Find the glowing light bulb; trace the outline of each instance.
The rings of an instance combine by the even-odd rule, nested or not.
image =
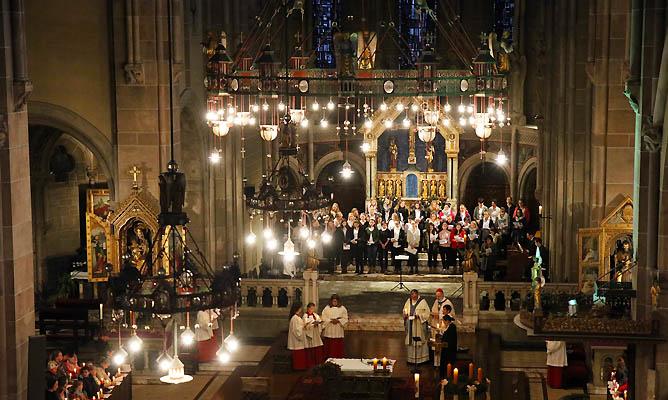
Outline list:
[[[193,331],[188,327],[180,334],[181,343],[185,346],[189,346],[193,344],[194,342],[195,336]]]
[[[112,361],[113,361],[115,365],[119,366],[125,363],[128,354],[123,347],[119,347],[117,351],[113,353],[112,357]]]
[[[224,340],[226,347],[229,352],[234,353],[239,347],[240,346],[239,341],[231,332],[230,335]]]
[[[500,149],[498,154],[497,155],[496,162],[501,165],[505,165],[507,161],[507,157],[503,151],[504,150]]]
[[[253,126],[257,123],[257,121],[255,117],[250,117],[248,120],[248,125]]]
[[[207,121],[214,121],[218,120],[218,115],[216,112],[210,111],[206,113],[206,117]]]
[[[488,105],[487,112],[489,114],[494,114],[495,110],[493,106],[491,104],[489,107]]]
[[[466,108],[463,103],[460,103],[457,108],[457,111],[460,113],[464,113],[466,109]]]
[[[257,104],[253,104],[252,107],[252,111],[256,113],[259,112],[259,108],[260,109],[258,105]]]
[[[451,110],[451,105],[448,103],[447,102],[444,106],[444,111],[446,112],[450,112]]]
[[[364,142],[361,146],[361,150],[365,153],[367,153],[371,148],[371,146],[369,142]]]
[[[380,105],[379,107],[381,111],[386,111],[388,108],[387,104],[383,101]]]
[[[134,333],[130,338],[128,341],[128,348],[130,352],[135,353],[139,352],[142,348],[143,343],[142,339],[138,337],[136,333]]]
[[[209,160],[212,164],[216,164],[219,163],[221,159],[221,155],[220,150],[216,149],[214,149],[209,156]]]
[[[274,235],[272,230],[269,228],[265,228],[263,231],[263,238],[266,240],[273,238]]]
[[[251,245],[255,244],[256,240],[256,235],[252,232],[251,232],[246,236],[245,241],[247,245]]]
[[[299,231],[299,234],[300,238],[304,239],[308,238],[309,234],[310,233],[308,228],[306,226],[302,226]]]
[[[309,238],[307,241],[307,247],[310,249],[314,249],[316,245],[316,244],[315,240]]]
[[[226,350],[224,345],[217,351],[216,355],[219,361],[220,362],[224,364],[229,362],[231,358],[231,357],[230,353]]]
[[[156,361],[157,361],[158,366],[161,371],[168,371],[170,366],[171,366],[172,360],[172,359],[167,353],[163,352],[162,352]]]
[[[417,103],[413,103],[411,106],[411,110],[414,112],[417,112],[419,109],[419,107]]]
[[[331,99],[330,99],[326,106],[329,111],[334,110],[335,106],[335,105]]]
[[[396,104],[396,107],[395,105],[397,111],[401,112],[403,111],[405,107],[403,103],[400,102]]]
[[[313,103],[312,102],[311,108],[313,111],[317,111],[320,110],[320,106],[318,102],[317,101],[316,99]]]
[[[466,109],[467,113],[472,114],[474,110],[473,106],[472,105],[468,105]]]
[[[392,128],[393,124],[393,121],[389,119],[385,119],[387,120],[384,120],[384,124],[385,128],[390,129],[388,128]]]
[[[326,244],[330,243],[332,239],[332,235],[330,233],[326,232],[325,232],[321,235],[321,239],[324,244]]]
[[[268,111],[269,109],[269,104],[265,102],[264,104],[263,102],[262,109],[264,111]]]
[[[404,118],[402,121],[402,124],[404,128],[409,128],[410,126],[410,120],[408,118]]]
[[[282,101],[280,102],[279,103],[277,107],[279,111],[284,111],[285,109],[285,105]]]
[[[272,237],[272,238],[269,239],[266,244],[267,249],[272,250],[276,250],[277,246],[278,248],[278,243],[276,239]]]
[[[328,126],[328,122],[327,120],[323,118],[322,120],[321,118],[320,125],[322,128],[326,128]]]
[[[364,122],[364,127],[368,129],[370,129],[372,127],[372,123],[371,119],[367,118]]]
[[[475,126],[476,122],[475,118],[472,116],[471,115],[468,119],[468,123],[473,126]]]
[[[229,106],[227,110],[228,115],[232,115],[236,113],[236,111],[235,107],[231,106]]]
[[[300,126],[303,128],[307,128],[309,124],[309,123],[308,119],[304,118],[300,123]]]
[[[466,126],[467,120],[466,118],[462,117],[460,117],[459,120],[459,125],[463,127],[464,126]]]
[[[443,125],[447,127],[451,125],[451,120],[448,118],[444,118],[442,121]]]

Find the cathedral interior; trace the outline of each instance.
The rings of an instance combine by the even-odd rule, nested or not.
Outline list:
[[[668,1],[657,0],[1,0],[3,101],[0,105],[0,362],[0,399],[188,399],[527,399],[668,399],[668,245],[668,136],[662,133],[668,118]]]

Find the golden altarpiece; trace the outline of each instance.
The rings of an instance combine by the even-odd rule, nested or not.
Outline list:
[[[618,277],[611,277],[611,266],[618,264],[629,265],[633,259],[633,205],[631,197],[626,197],[617,207],[602,220],[599,227],[593,228],[580,228],[577,235],[578,243],[579,277],[580,286],[593,284],[593,280],[606,281],[613,279],[621,280],[630,281],[630,271]]]

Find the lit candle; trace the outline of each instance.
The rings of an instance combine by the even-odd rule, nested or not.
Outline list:
[[[542,216],[542,205],[539,205],[538,211],[540,216],[541,214]]]
[[[382,366],[384,370],[386,369],[388,361],[386,357],[383,357],[382,362]]]
[[[99,319],[102,320],[103,318],[103,305],[104,304],[100,303],[99,308]]]
[[[415,385],[415,397],[416,399],[419,398],[419,393],[420,385],[419,383],[420,379],[419,373],[415,373],[414,375]]]
[[[373,362],[373,370],[376,371],[377,369],[378,364],[378,360],[379,359],[375,358],[371,361]]]
[[[447,366],[447,371],[446,376],[448,379],[451,375],[452,371],[452,364],[448,363]]]
[[[469,363],[468,370],[468,379],[473,379],[474,373],[474,365],[473,363]]]
[[[454,368],[454,374],[453,383],[456,384],[458,383],[458,377],[459,373],[458,368]]]
[[[482,382],[483,378],[483,372],[482,368],[478,368],[477,375],[477,380],[478,382]]]
[[[120,377],[121,373],[121,369],[119,366],[118,370],[118,374]]]

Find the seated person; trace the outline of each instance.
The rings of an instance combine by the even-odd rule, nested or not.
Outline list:
[[[81,368],[81,380],[83,383],[83,390],[86,395],[90,398],[96,396],[99,391],[100,387],[91,373],[90,367],[86,366]]]

